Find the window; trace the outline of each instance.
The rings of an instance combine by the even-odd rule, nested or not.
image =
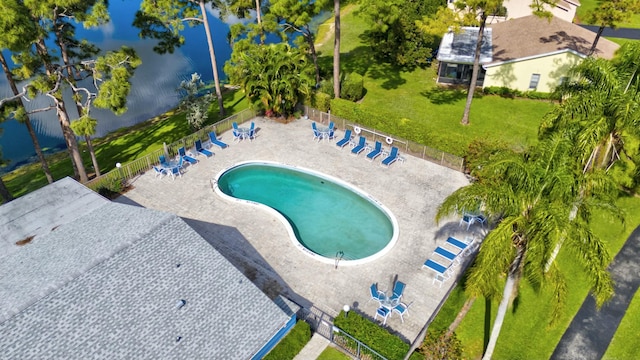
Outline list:
[[[540,74],[532,74],[528,90],[536,90],[537,87],[540,79]]]

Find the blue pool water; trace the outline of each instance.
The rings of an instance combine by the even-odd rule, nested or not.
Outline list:
[[[217,183],[219,191],[228,196],[265,205],[275,210],[285,218],[299,243],[311,252],[333,261],[341,251],[344,255],[343,260],[348,261],[368,258],[390,247],[393,239],[397,238],[394,228],[395,218],[380,204],[365,194],[336,179],[304,169],[295,168],[274,163],[252,162],[235,166],[218,175]]]

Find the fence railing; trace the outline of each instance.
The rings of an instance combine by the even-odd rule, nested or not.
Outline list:
[[[305,116],[312,120],[327,124],[332,120],[338,128],[344,129],[348,128],[374,142],[379,141],[398,147],[401,152],[462,172],[464,171],[464,159],[455,155],[404,139],[395,137],[391,134],[387,134],[376,129],[368,129],[348,120],[318,110],[305,105],[304,110]]]
[[[255,117],[255,112],[247,109],[208,126],[173,143],[164,145],[163,149],[159,149],[142,157],[121,165],[122,166],[91,180],[84,184],[95,191],[102,187],[111,188],[113,183],[119,182],[123,184],[145,172],[151,169],[153,165],[159,164],[159,155],[175,156],[179,148],[191,146],[197,139],[208,140],[208,133],[213,131],[219,134],[230,129],[233,122],[243,123]],[[348,128],[372,141],[381,141],[397,147],[405,154],[420,158],[461,172],[464,170],[464,160],[460,157],[420,144],[385,133],[375,129],[365,128],[356,123],[304,105],[303,111],[306,117],[312,120],[327,124],[332,120],[338,128],[344,129]]]
[[[236,121],[239,125],[255,117],[255,113],[251,109],[246,109],[242,111],[201,129],[173,143],[165,144],[163,148],[152,152],[142,157],[126,163],[111,171],[88,181],[85,185],[95,191],[101,188],[111,188],[113,183],[121,182],[123,184],[149,170],[155,165],[159,164],[159,155],[166,155],[170,157],[177,155],[179,147],[188,147],[193,145],[196,140],[208,140],[208,133],[213,132],[219,134],[232,128],[232,123]]]
[[[341,329],[333,325],[331,340],[331,342],[338,346],[357,359],[372,360],[376,359],[387,360],[384,356],[381,355]]]

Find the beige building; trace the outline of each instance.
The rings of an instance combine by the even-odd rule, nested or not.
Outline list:
[[[480,62],[481,66],[477,85],[483,87],[504,87],[525,91],[550,92],[566,78],[568,70],[587,56],[595,38],[595,33],[572,23],[554,17],[549,20],[531,15],[491,25],[485,29]],[[456,33],[450,32],[444,35],[437,56],[439,66],[437,82],[443,84],[468,84],[470,80],[478,28],[465,28]],[[609,59],[613,57],[620,45],[600,37],[594,56]]]
[[[579,26],[555,17],[549,20],[530,15],[526,17],[511,20],[491,25],[492,33],[492,61],[482,65],[485,71],[483,87],[502,86],[523,91],[550,92],[567,77],[567,70],[586,57],[597,34]],[[600,37],[594,56],[609,59],[613,57],[619,45]]]

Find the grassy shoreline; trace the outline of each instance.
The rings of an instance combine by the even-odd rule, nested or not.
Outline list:
[[[131,126],[118,129],[100,138],[92,139],[102,174],[114,169],[116,162],[125,163],[161,148],[164,142],[171,143],[185,137],[193,132],[187,122],[185,113],[176,108],[150,119]],[[19,197],[47,185],[46,178],[39,161],[21,167],[1,176],[3,180],[14,197]],[[227,116],[221,117],[218,112],[217,103],[212,104],[209,110],[209,119],[204,125],[211,124],[246,109],[249,105],[243,93],[238,90],[229,90],[224,92],[223,97]],[[54,181],[67,176],[74,177],[71,163],[66,150],[46,156]],[[87,173],[93,174],[94,172],[88,151],[84,142],[79,143]]]

